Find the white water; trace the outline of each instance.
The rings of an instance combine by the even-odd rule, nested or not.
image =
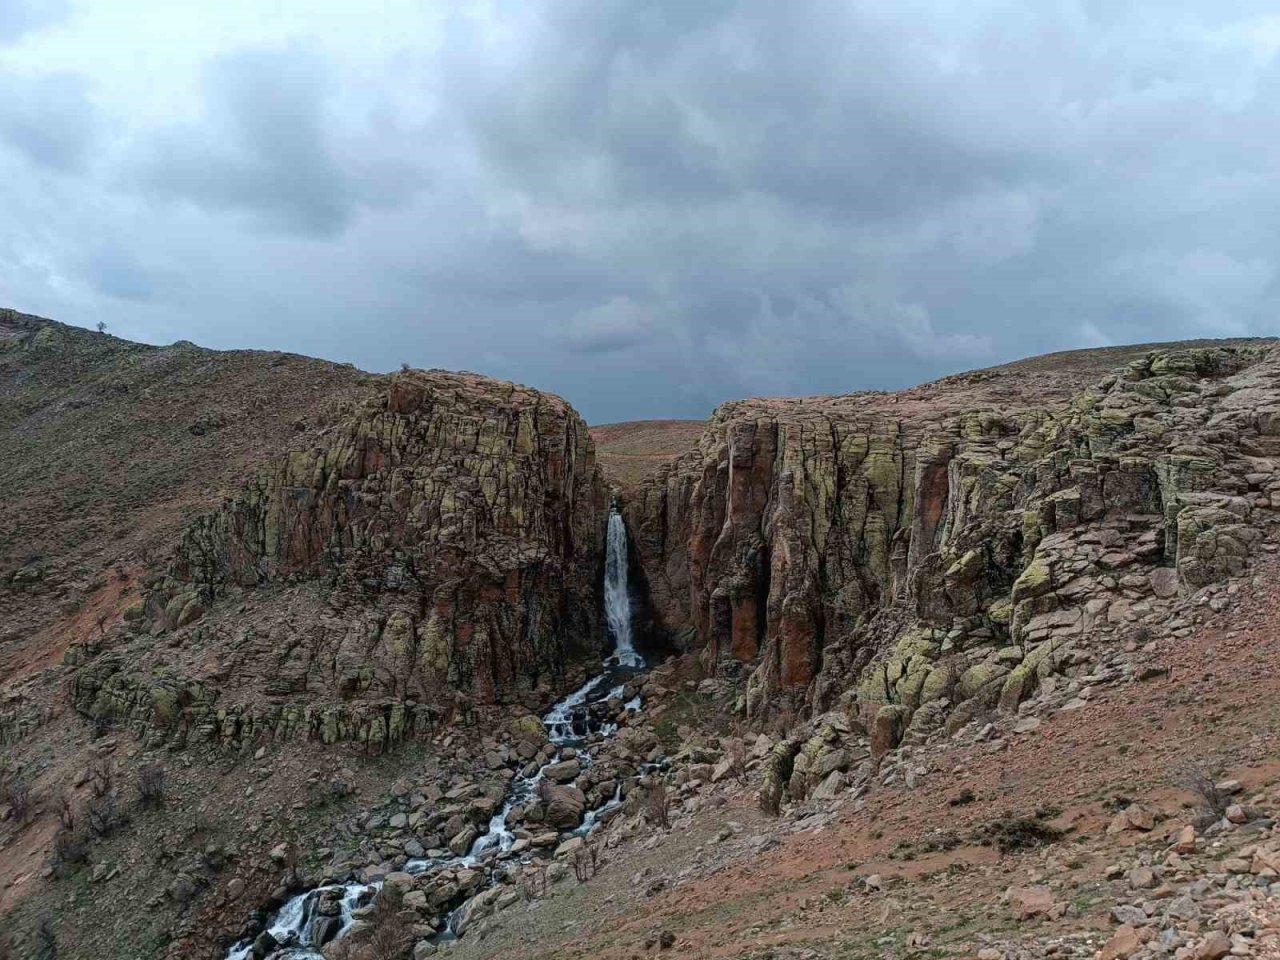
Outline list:
[[[575,746],[580,765],[586,769],[594,759],[588,740],[594,736],[608,737],[616,733],[617,723],[600,721],[589,706],[624,697],[627,684],[608,670],[589,679],[583,685],[553,705],[542,718],[549,742],[560,749],[530,776],[516,776],[499,811],[492,816],[486,832],[477,838],[465,855],[446,858],[410,860],[403,869],[416,874],[438,867],[462,866],[472,868],[509,852],[517,839],[506,823],[511,810],[536,798],[545,768],[561,760],[563,747]],[[296,895],[279,910],[267,929],[282,947],[268,956],[275,960],[322,960],[310,937],[314,906],[324,891],[338,887],[345,891],[341,904],[341,927],[334,940],[346,934],[353,923],[352,913],[369,892],[376,892],[380,884],[349,883],[315,888]],[[608,527],[604,599],[607,621],[615,643],[615,653],[605,664],[622,675],[645,668],[645,661],[633,647],[630,600],[627,588],[627,533],[620,514],[612,510]],[[584,837],[606,813],[623,803],[619,784],[612,797],[598,807],[585,812],[583,823],[570,833]],[[230,949],[225,960],[250,960],[254,940],[250,938]],[[622,704],[628,714],[641,709],[641,697],[637,694]],[[446,919],[445,929],[438,939],[451,939],[455,910]]]
[[[609,662],[623,668],[642,669],[646,661],[634,650],[631,606],[628,585],[628,545],[626,528],[621,514],[615,509],[610,512],[607,533],[606,569],[604,589],[605,612],[609,630],[615,644],[615,652]]]
[[[351,883],[347,884],[321,886],[294,896],[282,906],[267,930],[281,947],[272,956],[297,960],[321,956],[311,948],[318,946],[311,939],[311,923],[317,916],[313,909],[327,890],[343,889],[340,905],[340,926],[333,939],[340,939],[349,929],[353,922],[352,913],[366,896],[376,893],[380,884]],[[227,960],[248,960],[252,955],[254,939],[248,939],[235,947],[227,954]]]

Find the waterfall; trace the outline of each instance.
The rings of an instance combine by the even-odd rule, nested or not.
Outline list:
[[[605,611],[609,630],[615,642],[615,652],[610,662],[620,667],[637,669],[645,667],[644,659],[634,650],[630,598],[628,588],[628,544],[626,528],[621,514],[614,507],[610,513],[607,532],[606,570],[604,590]]]
[[[605,663],[606,669],[554,704],[542,718],[549,742],[558,748],[574,746],[581,766],[589,767],[599,740],[613,736],[618,728],[616,708],[606,707],[626,696],[628,678],[645,667],[645,660],[634,648],[628,580],[628,541],[624,521],[615,508],[611,510],[608,526],[604,599],[608,627],[615,644],[614,654]],[[354,910],[371,898],[381,885],[353,881],[306,890],[290,899],[267,924],[266,956],[272,960],[324,960],[317,951],[321,939],[340,939],[354,927]],[[529,775],[516,774],[498,811],[491,817],[487,832],[475,840],[467,854],[434,859],[423,858],[406,861],[402,868],[413,875],[440,868],[463,867],[486,870],[486,890],[496,883],[494,865],[509,858],[517,836],[506,823],[513,806],[527,804],[537,797],[544,770],[562,759],[560,749]],[[565,833],[584,837],[604,816],[624,802],[621,781],[610,798],[586,813],[580,826]],[[338,899],[335,929],[316,927],[321,897]],[[225,960],[253,960],[256,936],[232,946]],[[462,905],[449,913],[445,930],[432,939],[434,943],[455,939],[453,923]],[[641,694],[636,693],[621,706],[626,713],[638,712],[642,706]],[[655,765],[641,764],[641,774],[649,773]]]

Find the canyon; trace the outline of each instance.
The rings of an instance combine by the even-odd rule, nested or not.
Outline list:
[[[1177,889],[1217,890],[1206,841],[1250,863],[1217,885],[1257,908],[1252,927],[1121,910],[1128,937],[1110,956],[1178,956],[1221,934],[1233,955],[1260,955],[1279,886],[1273,866],[1274,678],[1265,641],[1242,645],[1228,622],[1237,608],[1266,633],[1280,508],[1280,345],[1274,339],[1150,344],[1049,355],[890,392],[729,401],[703,423],[664,421],[591,427],[559,396],[473,374],[407,369],[383,376],[293,355],[148,346],[0,311],[4,516],[0,532],[0,746],[3,750],[0,905],[16,955],[206,957],[606,956],[1095,956],[1114,925],[1061,897],[1069,876],[1116,896],[1106,859],[1127,858]],[[1120,773],[1108,716],[1137,700],[1148,748],[1245,780],[1251,801],[1199,824],[1179,866],[1129,842],[1134,831],[1099,812],[1182,828],[1176,790],[1161,793],[1151,764]],[[1002,904],[1040,897],[1013,926],[984,913],[946,932],[913,907],[921,879],[888,863],[892,842],[941,858]],[[975,839],[993,818],[1049,839],[1075,830],[1099,877],[1044,847]],[[1074,791],[1038,771],[1074,719],[1096,735],[1071,739]],[[1213,732],[1213,709],[1234,709],[1258,731],[1245,747]],[[795,890],[810,882],[845,928],[817,921]],[[1226,685],[1209,704],[1195,695],[1208,656]],[[937,841],[938,820],[969,819],[967,837]],[[893,872],[901,903],[878,903]],[[877,925],[861,915],[872,900],[885,910]],[[1019,870],[1038,879],[994,889]],[[1137,788],[1154,799],[1114,801]]]

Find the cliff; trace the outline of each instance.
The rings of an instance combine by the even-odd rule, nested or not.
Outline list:
[[[911,728],[963,720],[982,707],[1016,708],[1041,679],[1057,672],[1087,673],[1105,647],[1162,600],[1240,573],[1257,534],[1254,513],[1280,504],[1274,456],[1280,453],[1280,352],[1271,341],[1115,354],[1081,354],[952,377],[901,393],[733,402],[717,410],[696,450],[678,459],[632,493],[626,511],[658,632],[698,651],[709,673],[749,671],[745,709],[757,718],[783,705],[816,712],[837,705],[854,708],[892,744]],[[1097,378],[1103,361],[1123,364],[1117,372]]]
[[[414,371],[393,376],[386,389],[311,445],[284,453],[221,508],[196,519],[182,535],[166,572],[129,615],[139,636],[164,637],[164,655],[142,650],[136,641],[98,658],[94,643],[72,649],[72,659],[86,661],[75,677],[73,698],[79,711],[96,718],[123,719],[168,735],[235,742],[261,737],[358,740],[372,749],[426,733],[473,703],[493,703],[562,675],[572,662],[600,656],[603,637],[596,598],[604,539],[605,501],[585,424],[561,398],[473,375]]]

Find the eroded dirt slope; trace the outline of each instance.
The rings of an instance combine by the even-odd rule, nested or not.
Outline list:
[[[69,640],[104,614],[112,623],[128,603],[116,603],[123,580],[135,598],[137,573],[162,558],[184,524],[197,513],[216,504],[278,450],[301,443],[376,388],[378,379],[346,365],[276,352],[206,350],[185,342],[156,348],[0,309],[0,503],[0,679],[55,659]],[[87,625],[76,618],[90,606],[96,611]]]

